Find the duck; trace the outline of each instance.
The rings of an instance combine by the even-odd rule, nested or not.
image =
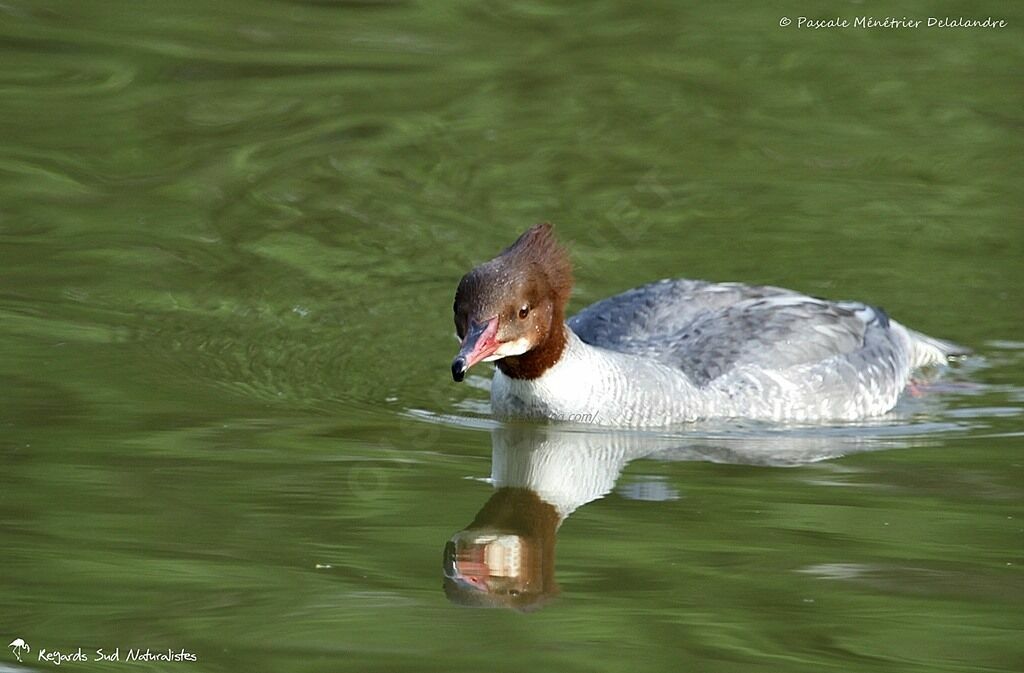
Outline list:
[[[595,302],[567,319],[565,314],[573,283],[571,260],[548,222],[532,226],[495,257],[474,267],[458,282],[453,307],[455,330],[461,345],[451,365],[452,379],[463,382],[469,369],[481,362],[494,362],[495,372],[490,387],[491,411],[498,420],[546,420],[614,427],[662,427],[713,419],[747,419],[757,421],[809,423],[854,421],[882,415],[893,409],[917,370],[944,364],[971,351],[957,344],[928,336],[900,324],[879,307],[860,302],[829,300],[774,286],[686,279],[662,279]]]

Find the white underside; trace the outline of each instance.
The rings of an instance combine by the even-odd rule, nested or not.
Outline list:
[[[541,376],[533,380],[513,379],[496,370],[491,389],[492,410],[500,418],[539,418],[624,427],[655,427],[713,418],[744,418],[777,421],[850,420],[879,415],[891,409],[907,384],[916,355],[916,343],[905,328],[893,321],[890,327],[894,344],[885,357],[874,361],[867,357],[839,356],[818,362],[778,369],[738,366],[703,386],[694,385],[683,371],[637,355],[615,352],[586,344],[568,329],[567,344],[559,361]]]

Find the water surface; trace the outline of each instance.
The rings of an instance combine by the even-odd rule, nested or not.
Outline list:
[[[197,663],[67,662],[69,670],[335,671],[508,670],[879,671],[1019,671],[1024,665],[1024,458],[1024,223],[1020,8],[1006,3],[963,4],[954,14],[1005,17],[1006,30],[801,31],[779,28],[780,11],[741,4],[615,3],[193,2],[4,1],[0,6],[0,282],[0,637],[30,643],[24,666],[44,670],[38,650],[186,649]],[[576,428],[502,428],[488,417],[486,367],[458,386],[450,381],[452,295],[459,276],[541,219],[554,221],[577,266],[572,309],[655,278],[683,276],[782,285],[817,295],[871,301],[913,328],[969,345],[977,353],[878,421],[826,429],[723,424],[628,437]],[[541,599],[527,609],[466,609],[445,595],[444,549],[505,487],[521,489],[504,501],[544,546]],[[561,526],[523,490],[539,478]],[[839,13],[887,15],[891,6],[868,2],[838,6]],[[22,670],[12,652],[1,651],[0,671]],[[928,16],[931,5],[911,2],[900,13]]]

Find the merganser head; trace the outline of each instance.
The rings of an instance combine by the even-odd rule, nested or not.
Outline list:
[[[496,361],[504,373],[514,378],[535,378],[558,360],[564,345],[564,311],[572,286],[571,265],[567,254],[556,241],[550,223],[534,225],[497,257],[474,268],[460,280],[453,307],[456,331],[462,345],[452,364],[452,374],[455,381],[462,381],[468,369],[480,361]]]

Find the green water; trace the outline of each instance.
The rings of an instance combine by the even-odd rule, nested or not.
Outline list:
[[[1019,671],[1024,669],[1024,298],[1024,116],[1024,7],[1014,3],[903,3],[899,16],[996,16],[1007,29],[807,30],[779,27],[780,16],[805,10],[734,3],[486,3],[2,0],[0,15],[0,639],[27,641],[23,667],[49,670],[38,651],[121,650],[121,662],[64,663],[66,670],[267,671]],[[581,505],[558,529],[550,598],[536,611],[467,609],[449,601],[442,586],[442,549],[493,497],[487,478],[502,435],[487,413],[487,367],[460,386],[450,381],[452,295],[459,276],[539,220],[551,220],[574,255],[577,283],[571,309],[658,277],[679,276],[778,284],[818,295],[871,301],[916,329],[972,346],[978,353],[881,421],[841,429],[705,428],[677,432],[679,450],[613,467],[590,454],[574,478],[623,471],[608,496]],[[127,663],[128,648],[193,652],[198,662]],[[890,14],[890,4],[838,4],[820,17]],[[529,461],[545,434],[523,429],[514,460]],[[25,670],[4,648],[0,672]]]

